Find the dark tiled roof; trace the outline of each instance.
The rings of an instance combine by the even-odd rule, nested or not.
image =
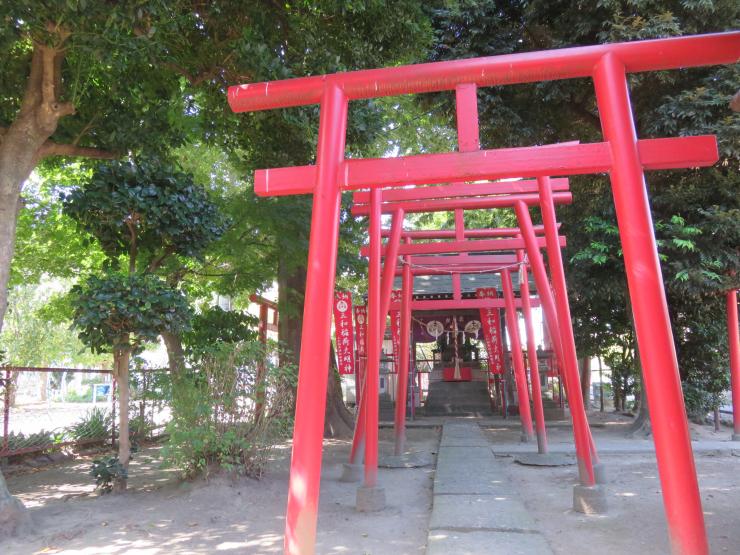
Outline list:
[[[415,276],[414,281],[414,295],[452,294],[452,275],[431,275],[429,276]],[[461,289],[463,293],[474,293],[477,288],[484,287],[495,287],[498,291],[502,291],[500,275],[497,273],[480,273],[476,274],[461,274]],[[513,287],[515,292],[519,291],[519,272],[512,272],[512,279]],[[401,277],[396,277],[394,284],[394,289],[401,289]],[[530,290],[533,294],[537,291],[530,274]]]

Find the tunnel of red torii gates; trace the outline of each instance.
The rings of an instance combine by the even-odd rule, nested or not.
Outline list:
[[[363,465],[363,485],[357,489],[357,504],[384,503],[385,495],[377,475],[379,358],[386,315],[392,307],[407,315],[425,301],[412,299],[410,282],[415,269],[440,275],[453,270],[452,299],[437,299],[451,309],[505,308],[511,322],[515,307],[535,304],[530,292],[522,291],[516,300],[510,275],[526,265],[531,272],[569,400],[580,475],[573,497],[586,503],[599,497],[594,470],[597,456],[587,423],[575,370],[576,358],[555,216],[555,204],[571,200],[567,191],[557,191],[549,178],[598,173],[609,174],[647,400],[650,406],[653,435],[670,542],[674,553],[706,554],[709,550],[680,380],[645,181],[644,171],[709,166],[719,160],[715,136],[638,139],[631,107],[627,74],[734,63],[740,58],[740,32],[725,33],[610,44],[376,69],[234,86],[229,89],[228,100],[235,113],[320,104],[316,165],[258,170],[255,175],[255,192],[262,196],[312,194],[313,202],[292,456],[285,529],[285,552],[307,554],[315,551],[326,392],[342,192],[369,189],[356,198],[355,212],[369,215],[369,241],[367,362],[357,434],[364,432],[352,451]],[[586,144],[563,144],[481,150],[478,135],[476,88],[576,78],[592,79],[604,141]],[[455,91],[458,134],[458,152],[375,159],[345,159],[348,102],[385,96],[446,91]],[[475,238],[456,226],[456,235],[438,246],[419,243],[409,234],[401,243],[403,215],[407,212],[454,211],[460,220],[467,209],[507,208],[515,210],[518,226],[514,237]],[[499,270],[503,298],[465,298],[453,281],[474,270]],[[479,182],[517,178],[534,189],[524,193],[512,191],[460,197],[438,191],[439,187],[463,188],[483,186]],[[543,262],[541,242],[528,211],[536,204],[542,211],[548,269]],[[522,413],[527,376],[520,354],[512,352]],[[382,268],[381,216],[384,211],[396,219],[385,248],[387,264]],[[391,306],[392,277],[401,271],[405,297]],[[436,187],[425,197],[402,198],[408,185]],[[516,326],[508,326],[514,352],[521,343]],[[496,254],[495,239],[516,255]],[[532,435],[522,414],[524,436]]]
[[[558,318],[540,250],[547,247],[551,263],[563,263],[557,254],[566,241],[558,235],[553,205],[570,201],[567,179],[550,180],[544,177],[537,180],[479,183],[469,186],[444,186],[355,193],[353,215],[370,215],[370,246],[362,249],[361,254],[369,257],[370,290],[379,271],[381,255],[384,259],[380,291],[380,315],[368,314],[371,328],[380,319],[379,337],[384,336],[385,316],[390,307],[393,330],[394,360],[403,371],[396,371],[395,406],[395,455],[403,454],[408,374],[414,379],[416,364],[409,365],[409,340],[436,341],[443,351],[441,360],[450,359],[451,366],[437,369],[437,376],[430,385],[426,411],[438,403],[443,405],[446,396],[474,395],[486,392],[485,388],[468,388],[461,393],[460,387],[448,382],[472,382],[487,385],[493,400],[501,399],[501,407],[507,415],[507,393],[500,377],[504,371],[499,308],[505,308],[516,394],[524,441],[533,438],[533,428],[529,399],[533,400],[538,453],[548,452],[531,306],[540,304],[539,299],[530,299],[525,251],[535,272],[535,282],[546,290],[544,309],[560,366],[568,369],[571,382],[578,384],[577,368],[566,363]],[[377,454],[364,452],[375,448],[373,436],[371,445],[365,442],[366,427],[377,427],[378,413],[372,408],[368,416],[366,406],[377,406],[377,392],[371,387],[368,394],[366,374],[371,377],[378,374],[379,357],[366,357],[362,349],[359,368],[360,410],[349,463],[354,466],[360,456],[365,455],[365,474],[375,472],[367,461],[376,462]],[[464,208],[515,208],[520,228],[465,230]],[[571,403],[583,416],[574,418],[581,481],[586,487],[595,485],[591,456],[595,456],[581,399],[574,393]],[[455,230],[403,231],[403,220],[406,213],[454,210]],[[478,338],[479,330],[485,335],[487,358],[484,372],[461,352],[469,351],[471,336]],[[414,296],[414,282],[422,277],[439,282],[445,273],[450,277],[444,293]],[[528,382],[520,343],[516,312],[520,307],[525,321],[529,375],[538,377]],[[381,232],[377,223],[383,213],[392,214],[392,224],[385,247],[378,250]],[[542,201],[544,226],[534,227],[528,211],[528,206]],[[403,277],[397,300],[390,298],[395,274],[400,272]],[[423,321],[412,317],[412,310],[428,323],[420,328]],[[519,276],[517,289],[513,285],[512,274]],[[514,298],[514,290],[519,289],[520,297]],[[532,192],[543,189],[542,197]],[[436,241],[419,243],[422,238]],[[347,468],[345,474],[350,475],[353,468]],[[412,394],[411,411],[415,403]]]

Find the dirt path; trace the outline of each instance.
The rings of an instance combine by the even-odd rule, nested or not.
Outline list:
[[[173,473],[159,470],[157,450],[146,450],[137,457],[139,468],[132,468],[132,491],[122,496],[89,497],[91,478],[85,475],[88,461],[80,461],[33,473],[8,477],[9,488],[31,507],[37,534],[22,540],[13,540],[0,545],[2,554],[58,553],[79,555],[124,554],[146,555],[226,553],[281,553],[287,485],[289,449],[285,446],[278,452],[270,472],[261,480],[220,478],[205,482],[179,482]],[[375,514],[359,514],[354,510],[356,485],[337,482],[342,462],[346,461],[349,446],[347,441],[326,441],[317,544],[317,553],[332,554],[360,553],[369,555],[424,553],[430,508],[433,467],[417,469],[380,469],[378,482],[386,488],[387,509]],[[436,452],[438,441],[438,430],[409,430],[409,448],[417,451]],[[381,430],[381,452],[391,452],[390,430]]]

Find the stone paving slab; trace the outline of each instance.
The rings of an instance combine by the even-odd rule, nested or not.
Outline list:
[[[498,476],[465,474],[461,475],[451,473],[447,473],[443,475],[436,474],[434,481],[434,491],[435,495],[466,494],[474,494],[494,496],[499,495],[513,495],[513,491],[512,487],[504,477]]]
[[[507,478],[503,463],[495,458],[490,445],[475,421],[466,422],[455,421],[444,424],[437,460],[434,482],[434,493],[427,545],[427,555],[460,554],[553,555],[545,539],[539,532],[534,521]]]
[[[447,530],[435,530],[429,534],[426,555],[552,555],[552,551],[544,538],[541,534],[536,534],[505,532],[498,532],[494,535],[489,532],[462,532]]]
[[[431,530],[442,529],[482,529],[496,531],[537,532],[537,528],[532,518],[521,501],[509,495],[439,495],[435,493],[433,507],[429,526]]]
[[[437,469],[453,468],[458,469],[464,468],[477,469],[498,469],[490,447],[441,446],[437,458]]]

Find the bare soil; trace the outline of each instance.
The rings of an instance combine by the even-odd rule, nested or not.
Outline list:
[[[226,553],[281,553],[290,448],[287,444],[278,449],[266,476],[260,480],[219,476],[207,480],[181,481],[175,471],[162,469],[158,447],[150,447],[135,456],[130,473],[131,491],[121,496],[95,494],[92,478],[87,474],[91,456],[43,468],[11,473],[7,478],[10,489],[30,508],[35,525],[35,535],[0,543],[1,554],[59,553],[81,555],[116,554],[148,555]],[[596,444],[611,447],[602,451],[601,459],[607,467],[609,515],[592,517],[571,511],[572,487],[576,481],[576,467],[533,467],[516,464],[513,457],[502,457],[512,483],[556,554],[572,555],[666,554],[669,550],[660,484],[654,456],[649,450],[652,438],[624,438],[624,434],[632,419],[616,415],[591,413]],[[357,484],[340,483],[337,479],[349,450],[348,441],[326,441],[316,553],[377,555],[424,554],[432,496],[433,467],[410,469],[380,469],[379,482],[385,487],[388,507],[377,514],[359,514],[354,510]],[[723,443],[720,450],[705,450],[730,436],[726,427],[716,434],[710,426],[692,426],[698,474],[712,553],[740,553],[740,449],[732,449],[733,443]],[[521,446],[516,422],[481,422],[494,451],[500,454],[509,446]],[[409,447],[411,451],[435,453],[438,445],[438,429],[409,429]],[[570,428],[561,424],[548,427],[549,443],[554,451],[573,442]],[[391,452],[391,429],[381,429],[381,453]]]
[[[577,481],[575,466],[545,467],[524,466],[514,462],[514,456],[499,459],[508,462],[507,470],[522,499],[556,554],[561,555],[621,555],[625,554],[660,555],[670,553],[660,482],[654,453],[621,453],[607,454],[602,452],[600,457],[607,470],[606,489],[609,507],[608,514],[603,516],[586,516],[571,510],[572,489]],[[740,494],[740,450],[731,450],[732,443],[727,443],[728,449],[709,451],[695,451],[695,459],[711,553],[740,553],[740,506],[737,501]],[[652,439],[624,439],[624,433],[631,420],[609,415],[594,415],[594,419],[605,426],[592,428],[596,442],[615,446],[621,443],[625,449],[645,447]],[[726,427],[715,433],[712,426],[691,425],[691,437],[696,441],[710,441],[727,440],[730,433]],[[487,433],[493,445],[518,441],[518,430],[493,429]],[[573,443],[570,428],[551,428],[548,433],[551,447],[561,443]]]
[[[281,553],[285,506],[287,497],[289,446],[285,445],[279,449],[268,473],[261,479],[219,477],[183,483],[174,471],[160,469],[159,448],[148,448],[135,456],[130,469],[130,491],[122,495],[99,496],[93,492],[93,478],[87,475],[89,457],[31,472],[8,475],[8,487],[30,508],[35,527],[35,535],[0,543],[0,554],[20,554],[53,553],[83,555],[114,554],[148,555],[226,553]],[[416,554],[425,552],[434,467],[407,469],[379,469],[379,483],[385,487],[388,506],[383,512],[362,515],[354,510],[357,484],[340,483],[337,479],[349,452],[349,442],[328,440],[325,444],[317,544],[317,554]],[[408,446],[411,451],[435,453],[440,433],[435,428],[408,431]],[[391,453],[391,430],[381,430],[381,453]]]

